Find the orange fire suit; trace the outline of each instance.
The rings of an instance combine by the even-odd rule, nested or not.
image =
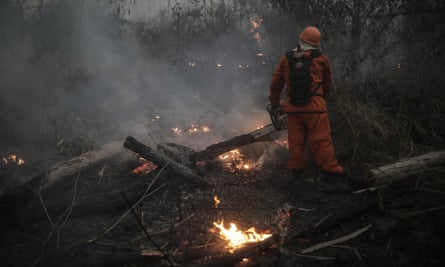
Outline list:
[[[334,173],[343,173],[343,168],[338,162],[335,156],[331,135],[330,123],[328,118],[326,102],[323,96],[327,94],[331,87],[331,70],[329,60],[322,53],[320,56],[313,58],[312,64],[310,68],[310,72],[313,79],[311,87],[313,91],[320,84],[316,91],[317,95],[312,96],[309,104],[296,106],[290,103],[290,96],[285,97],[284,106],[284,111],[288,116],[288,143],[290,156],[289,161],[289,169],[293,170],[306,168],[307,160],[305,157],[305,149],[306,141],[308,141],[312,157],[316,165],[322,170]],[[269,92],[269,97],[270,103],[274,106],[279,105],[282,91],[285,85],[287,95],[290,93],[290,82],[289,61],[287,57],[283,56],[274,71],[270,85]],[[308,56],[310,52],[306,51],[304,56]]]

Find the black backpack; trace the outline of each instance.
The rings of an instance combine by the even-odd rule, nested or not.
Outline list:
[[[316,93],[321,84],[320,82],[316,88],[311,91],[311,87],[313,80],[310,74],[310,67],[311,67],[313,58],[321,55],[321,52],[318,50],[312,50],[307,58],[303,56],[299,58],[294,57],[295,51],[292,50],[286,53],[289,63],[289,67],[290,71],[289,75],[290,79],[290,94],[289,92],[290,102],[294,105],[305,105],[311,102],[311,97],[315,95],[322,96],[322,95]]]

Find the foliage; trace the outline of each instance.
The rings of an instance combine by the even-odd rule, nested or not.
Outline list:
[[[128,14],[136,1],[114,0],[58,0],[42,1],[31,17],[25,17],[20,1],[8,0],[1,3],[0,50],[0,85],[3,89],[0,100],[2,107],[17,109],[15,117],[22,119],[29,117],[36,134],[48,137],[48,132],[58,131],[53,140],[57,145],[72,140],[86,148],[77,149],[77,154],[88,149],[96,138],[91,135],[91,127],[81,127],[70,135],[63,124],[72,125],[71,117],[85,118],[92,114],[98,118],[112,111],[115,104],[104,101],[93,108],[89,100],[93,94],[106,96],[118,92],[116,88],[127,84],[112,84],[104,78],[94,85],[94,92],[81,91],[99,77],[113,77],[139,59],[181,64],[190,58],[191,51],[211,63],[234,51],[246,54],[258,49],[249,29],[249,18],[262,18],[263,49],[266,53],[265,62],[271,65],[248,78],[264,83],[257,97],[266,99],[267,80],[273,65],[283,53],[296,44],[298,32],[305,26],[312,24],[318,26],[323,34],[322,48],[333,64],[335,94],[333,109],[339,118],[333,126],[334,132],[342,134],[336,137],[346,160],[350,158],[351,166],[357,166],[363,161],[372,161],[382,157],[374,156],[382,153],[392,159],[426,150],[443,148],[445,132],[443,96],[445,82],[442,71],[445,60],[444,47],[445,26],[442,20],[445,8],[440,0],[431,0],[420,2],[404,0],[381,1],[338,0],[340,1],[314,0],[291,1],[287,0],[235,1],[210,5],[203,1],[174,1],[171,10],[162,11],[160,25],[153,27],[142,22],[123,21],[124,14]],[[48,119],[48,115],[61,110],[60,114],[73,114],[58,117],[49,130],[35,124]],[[71,96],[84,94],[82,106],[76,106],[60,101],[67,93]],[[12,129],[14,122],[4,109],[0,113],[0,123]],[[38,111],[33,114],[21,109],[10,99],[24,99],[28,109]],[[20,131],[10,133],[3,128],[0,132],[5,141]],[[98,69],[94,62],[105,61],[109,69]],[[130,46],[135,45],[145,53],[133,53]],[[108,40],[113,40],[113,49],[103,46]],[[196,82],[200,75],[191,75],[189,82]],[[115,60],[107,59],[107,54],[119,55]],[[84,31],[85,24],[95,28],[89,32]],[[129,81],[136,81],[141,78],[136,74]],[[96,47],[90,45],[91,39],[95,40]],[[40,113],[46,117],[35,118]],[[347,140],[354,140],[352,147]],[[128,86],[142,86],[136,83]]]

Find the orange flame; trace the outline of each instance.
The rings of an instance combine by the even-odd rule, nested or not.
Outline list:
[[[180,130],[182,129],[176,127],[171,129],[177,136],[183,136],[184,133],[187,133],[191,135],[194,134],[204,132],[202,133],[207,133],[211,131],[211,129],[210,127],[206,125],[202,126],[196,126],[192,124],[191,126],[183,130]]]
[[[228,228],[225,227],[222,219],[220,223],[214,222],[214,226],[220,230],[219,235],[223,239],[229,242],[226,247],[230,249],[229,251],[232,252],[236,249],[243,247],[246,243],[253,243],[262,241],[272,236],[272,234],[260,233],[256,232],[255,228],[253,226],[246,231],[239,230],[235,223],[230,223],[230,227]]]
[[[256,19],[252,18],[250,18],[250,23],[252,28],[250,30],[253,34],[253,38],[258,42],[262,41],[261,40],[261,37],[259,32],[257,30],[261,25],[263,21],[264,20],[260,17]]]
[[[10,155],[9,155],[2,158],[2,161],[4,165],[11,164],[15,164],[19,166],[24,165],[25,163],[25,161],[21,158],[14,154]]]
[[[260,17],[256,19],[252,18],[250,18],[251,28],[252,26],[251,32],[252,32],[256,29],[260,27],[263,21],[264,20]]]
[[[157,166],[157,165],[150,161],[145,160],[144,158],[140,157],[139,160],[140,162],[141,160],[142,164],[131,171],[132,174],[140,174],[144,175],[149,173],[158,167]]]
[[[215,195],[213,199],[214,199],[215,204],[215,208],[219,208],[218,207],[221,201],[219,200],[218,196]]]

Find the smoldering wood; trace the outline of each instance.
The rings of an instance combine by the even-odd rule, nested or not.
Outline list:
[[[172,171],[173,173],[182,177],[188,182],[200,187],[206,187],[210,184],[201,177],[196,174],[189,168],[179,163],[168,157],[163,155],[149,147],[137,141],[134,137],[128,136],[124,143],[124,147],[132,151],[138,153],[142,157],[154,163],[159,166],[163,166],[168,165],[168,169]],[[179,178],[177,181],[180,182]]]
[[[371,169],[369,171],[365,176],[365,178],[367,181],[376,185],[380,185],[393,183],[404,179],[410,177],[416,177],[423,174],[427,174],[435,171],[435,169],[443,168],[445,164],[445,150],[433,152],[410,158],[404,159],[400,161],[383,166]]]
[[[260,129],[255,130],[249,133],[237,136],[221,142],[209,146],[203,150],[190,155],[192,162],[195,162],[203,160],[209,160],[228,151],[256,142],[267,141],[273,140],[274,136],[278,133],[272,124],[270,124]]]

